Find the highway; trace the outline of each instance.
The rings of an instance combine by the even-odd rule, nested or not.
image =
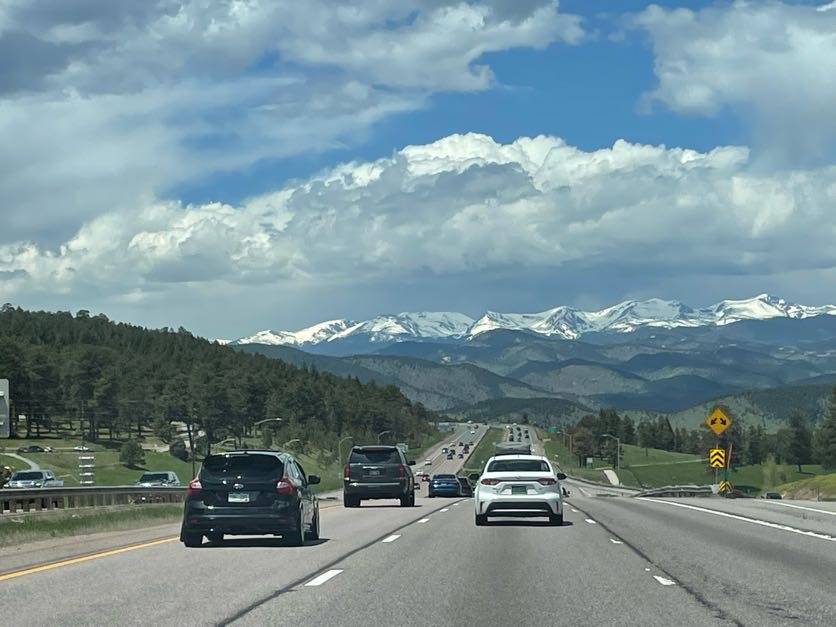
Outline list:
[[[368,502],[358,509],[344,509],[337,501],[322,510],[322,540],[304,547],[291,548],[274,539],[230,539],[222,546],[185,549],[175,538],[119,553],[0,579],[0,608],[13,625],[96,624],[379,625],[542,625],[583,624],[704,625],[836,624],[836,503],[710,499],[637,499],[618,490],[570,482],[564,527],[552,527],[539,520],[493,519],[491,526],[475,528],[471,499],[428,499],[419,495],[414,508],[398,508],[393,501]],[[435,472],[447,471],[447,459],[441,459]],[[176,526],[170,526],[167,538],[176,535]],[[135,541],[146,539],[137,531]]]

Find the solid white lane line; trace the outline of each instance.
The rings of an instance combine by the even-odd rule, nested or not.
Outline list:
[[[418,520],[417,523],[421,524],[429,521],[429,518],[425,518]]]
[[[449,511],[449,508],[443,508],[440,511],[441,513]]]
[[[319,586],[341,573],[344,571],[339,569],[333,569],[325,572],[306,583],[305,586]]]
[[[612,538],[610,538],[610,542],[614,544],[623,544],[623,542],[619,540]]]
[[[584,520],[589,524],[598,524],[593,519],[587,518]]]
[[[673,581],[669,579],[656,575],[652,576],[662,585],[665,586],[672,586],[677,584]]]
[[[729,518],[774,529],[791,532],[797,534],[826,540],[836,542],[836,537],[821,533],[807,531],[784,525],[728,513],[681,503],[641,497],[641,500],[689,509],[722,517]]]
[[[772,505],[777,505],[797,509],[811,511],[819,513],[831,515],[836,517],[836,511],[831,511],[808,507],[785,503],[769,500],[768,503]]]
[[[382,540],[382,543],[389,543],[393,542],[399,538],[401,537],[401,535],[395,534],[393,534]]]

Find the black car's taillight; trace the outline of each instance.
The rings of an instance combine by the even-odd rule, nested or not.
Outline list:
[[[197,497],[201,496],[202,492],[202,486],[200,480],[196,478],[189,482],[187,489],[187,497]]]
[[[293,496],[296,492],[296,488],[295,484],[291,482],[288,478],[284,478],[277,482],[276,486],[276,490],[277,494],[287,496]]]

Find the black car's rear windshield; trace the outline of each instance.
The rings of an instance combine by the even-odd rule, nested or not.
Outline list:
[[[18,480],[38,480],[43,479],[44,475],[40,472],[31,471],[15,472],[13,478],[13,479]]]
[[[546,462],[541,460],[512,460],[507,459],[503,460],[496,460],[491,463],[486,471],[491,472],[533,472],[544,471],[549,472],[550,468]]]
[[[349,459],[350,464],[358,463],[379,464],[391,463],[395,464],[402,463],[397,449],[353,449]]]
[[[454,475],[444,474],[434,475],[434,479],[439,480],[456,480],[456,476]]]
[[[140,477],[139,481],[142,482],[167,481],[169,478],[166,473],[145,473]]]
[[[244,455],[210,455],[205,459],[200,475],[205,479],[218,479],[241,476],[252,478],[280,478],[283,474],[283,464],[280,459],[272,455],[248,454]]]

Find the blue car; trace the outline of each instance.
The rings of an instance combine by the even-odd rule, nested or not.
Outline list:
[[[431,499],[436,496],[446,496],[450,497],[461,496],[461,486],[456,475],[450,474],[436,474],[431,479],[429,485],[428,495]]]

